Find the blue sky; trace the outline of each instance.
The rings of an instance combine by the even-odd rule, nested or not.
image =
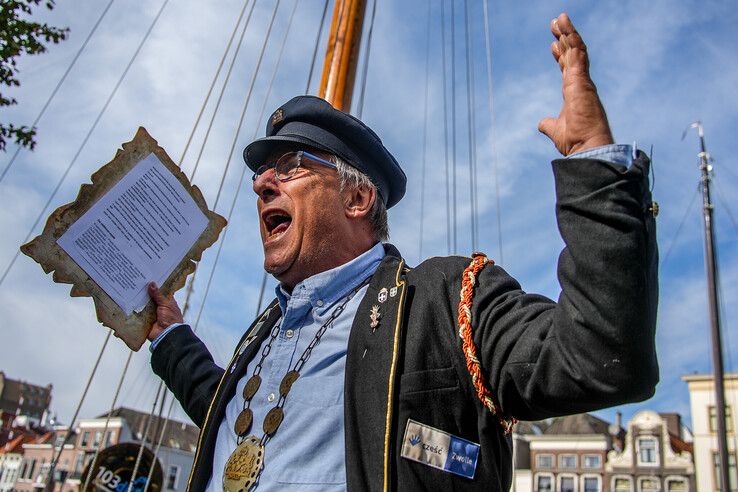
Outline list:
[[[696,133],[681,141],[682,130],[699,118],[704,124],[708,148],[714,158],[716,219],[727,370],[736,370],[738,283],[738,175],[736,127],[738,123],[738,62],[737,11],[730,1],[491,2],[494,113],[488,107],[482,2],[470,1],[477,161],[479,245],[487,253],[519,280],[525,290],[557,298],[556,261],[562,245],[555,224],[553,182],[549,161],[557,156],[555,149],[536,129],[539,118],[556,115],[560,107],[560,74],[549,52],[549,19],[567,10],[588,44],[595,79],[617,141],[653,150],[656,181],[654,194],[661,207],[657,228],[661,253],[658,349],[662,379],[652,400],[620,408],[626,419],[639,409],[680,412],[689,422],[689,399],[680,375],[711,370],[699,197],[690,206],[699,182]],[[406,198],[390,212],[391,239],[413,265],[419,261],[420,224],[423,220],[422,256],[447,254],[440,1],[431,2],[431,22],[425,208],[420,210],[426,77],[427,2],[379,1],[368,69],[363,119],[375,129],[406,170],[409,182]],[[43,218],[54,208],[73,200],[80,185],[143,125],[178,162],[243,3],[225,0],[215,10],[193,0],[171,0]],[[23,151],[0,185],[0,266],[4,270],[86,135],[162,3],[116,1],[39,124],[38,147],[34,152]],[[67,286],[54,284],[32,260],[21,256],[0,288],[0,324],[5,342],[0,367],[8,376],[54,386],[53,409],[68,423],[106,332],[95,320],[90,299],[69,299]],[[217,248],[205,252],[192,299],[191,322],[203,306],[198,331],[221,363],[253,316],[261,278],[262,256],[252,193],[247,179],[238,198],[206,304],[202,300]],[[315,0],[300,1],[272,91],[264,100],[294,1],[282,0],[228,173],[216,211],[226,216],[235,195],[241,170],[240,149],[263,131],[262,102],[268,112],[304,90],[323,2]],[[2,121],[32,122],[108,2],[59,0],[53,13],[38,12],[51,23],[72,28],[70,39],[43,55],[21,60],[21,87],[10,92],[19,100],[18,106],[3,110]],[[275,1],[258,1],[194,180],[212,207]],[[471,253],[467,107],[463,2],[456,2],[457,253]],[[81,415],[90,416],[107,411],[128,351],[118,340],[109,346]],[[137,352],[123,388],[121,403],[148,411],[158,382],[148,368],[148,350]],[[186,173],[192,172],[214,105],[213,97],[182,166]],[[446,4],[447,71],[450,67],[450,6]],[[500,185],[498,212],[494,181],[496,166]],[[614,409],[597,413],[612,421]],[[15,149],[0,157],[3,168]]]

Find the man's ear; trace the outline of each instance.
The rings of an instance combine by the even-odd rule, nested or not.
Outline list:
[[[376,194],[375,190],[367,186],[358,186],[358,187],[344,191],[344,207],[347,218],[356,219],[367,217],[376,199]]]

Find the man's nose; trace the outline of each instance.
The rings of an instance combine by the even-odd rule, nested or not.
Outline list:
[[[265,203],[278,194],[279,181],[276,177],[274,168],[271,168],[258,175],[253,182],[253,190]]]

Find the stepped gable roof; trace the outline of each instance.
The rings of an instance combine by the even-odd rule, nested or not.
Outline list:
[[[544,432],[545,435],[584,435],[601,434],[608,435],[608,431],[609,423],[592,415],[585,413],[556,418]]]
[[[165,433],[161,445],[169,448],[182,449],[188,452],[193,452],[197,445],[199,434],[199,429],[193,425],[170,419],[167,425]],[[126,421],[133,435],[134,439],[141,440],[149,414],[125,407],[120,407],[113,410],[111,417],[120,417]],[[161,429],[166,419],[165,418],[154,415],[145,440],[156,443],[161,433]],[[107,413],[94,417],[98,419],[106,419]]]

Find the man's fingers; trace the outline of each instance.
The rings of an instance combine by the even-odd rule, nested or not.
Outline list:
[[[555,60],[558,61],[560,56],[561,56],[561,49],[560,45],[557,41],[553,41],[555,42],[552,42],[550,48],[551,48],[551,52]]]
[[[560,34],[566,35],[571,34],[577,32],[567,13],[562,13],[553,21],[556,27]]]
[[[553,140],[554,129],[555,129],[557,120],[554,118],[548,117],[541,120],[538,124],[538,130]]]

